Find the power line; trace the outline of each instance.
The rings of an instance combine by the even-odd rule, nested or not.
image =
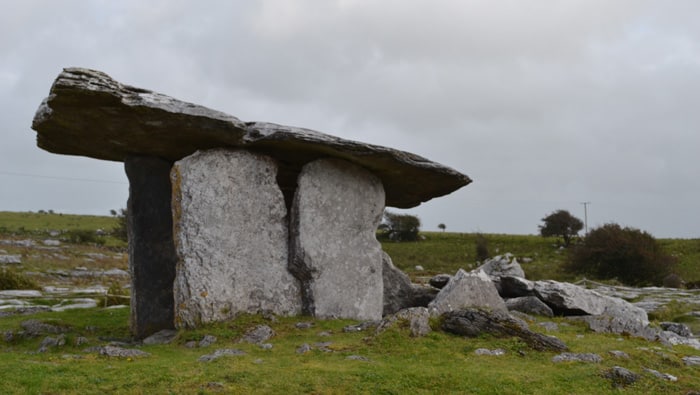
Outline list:
[[[48,179],[63,180],[83,182],[103,183],[127,185],[127,183],[123,182],[108,180],[89,179],[83,178],[62,177],[58,176],[50,176],[34,174],[22,173],[8,172],[0,171],[0,175],[14,176],[21,177],[37,178]]]

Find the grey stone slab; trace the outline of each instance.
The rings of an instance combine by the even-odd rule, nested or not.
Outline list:
[[[341,158],[364,167],[381,179],[386,191],[387,205],[404,208],[414,207],[435,197],[448,194],[471,182],[470,178],[455,170],[410,153],[383,147],[343,139],[312,130],[261,122],[244,122],[233,116],[147,90],[119,83],[103,72],[80,68],[66,68],[59,74],[51,88],[49,95],[40,105],[33,120],[32,128],[37,131],[37,146],[52,153],[86,156],[105,160],[122,161],[131,155],[158,157],[174,162],[200,150],[223,147],[243,148],[272,156],[281,163],[279,180],[286,197],[291,202],[297,177],[302,166],[315,160],[328,157]]]
[[[282,194],[276,182],[277,169],[275,161],[267,157],[243,151],[216,149],[199,152],[175,163],[172,169],[174,234],[178,260],[174,289],[175,309],[175,323],[177,327],[196,327],[203,323],[227,320],[242,312],[252,313],[266,311],[281,315],[295,315],[301,311],[301,296],[298,282],[287,270],[288,250],[287,211]]]
[[[290,269],[302,284],[303,308],[305,312],[319,318],[329,318],[333,317],[366,320],[381,320],[383,307],[382,251],[376,237],[376,230],[383,213],[385,197],[381,181],[366,170],[347,162],[335,159],[322,159],[306,165],[300,175],[292,209],[291,232],[291,252]]]
[[[125,169],[130,183],[127,215],[129,260],[129,268],[132,276],[131,283],[131,315],[130,324],[132,333],[138,338],[144,338],[161,330],[173,328],[173,281],[175,277],[176,256],[173,238],[171,203],[170,162],[154,157],[130,156],[125,160]]]
[[[469,272],[459,269],[455,276],[443,287],[435,298],[428,306],[432,315],[439,315],[448,312],[458,310],[465,308],[484,308],[497,311],[507,312],[506,305],[499,295],[497,290],[491,279],[487,274],[480,270]]]

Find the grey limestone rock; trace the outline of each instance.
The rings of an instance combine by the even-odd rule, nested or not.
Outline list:
[[[98,348],[99,354],[104,356],[122,358],[126,358],[143,357],[150,356],[150,353],[145,352],[141,350],[135,349],[124,348],[116,346],[107,345]]]
[[[48,96],[40,105],[33,120],[32,128],[37,131],[37,145],[50,152],[62,154],[87,156],[100,159],[120,161],[131,155],[158,157],[173,162],[181,159],[199,150],[221,147],[243,148],[271,156],[283,163],[279,178],[283,190],[290,202],[299,171],[303,165],[320,158],[334,157],[344,159],[364,167],[381,179],[387,192],[387,205],[408,209],[435,197],[447,194],[471,182],[468,177],[454,170],[413,154],[388,148],[350,141],[311,130],[260,122],[244,122],[233,116],[147,90],[119,83],[103,72],[81,68],[66,68],[57,76]]]
[[[672,322],[663,322],[659,324],[663,330],[672,332],[680,336],[685,337],[689,337],[693,336],[692,332],[688,326],[684,324],[680,323]]]
[[[501,349],[496,349],[492,350],[483,348],[479,348],[473,352],[477,355],[496,356],[500,356],[505,355],[505,350]]]
[[[555,337],[548,336],[531,331],[525,322],[512,316],[505,312],[501,311],[488,311],[470,308],[468,309],[456,310],[443,314],[443,321],[442,328],[448,332],[469,337],[476,337],[485,333],[500,337],[517,337],[521,339],[533,349],[544,351],[565,351],[569,348],[560,340]]]
[[[198,360],[200,362],[211,362],[222,357],[227,356],[241,356],[247,354],[243,351],[238,349],[217,349],[214,353],[201,356]]]
[[[201,324],[229,319],[239,312],[255,313],[265,310],[282,315],[297,315],[301,309],[301,297],[298,282],[287,270],[288,251],[287,212],[282,194],[276,183],[277,168],[274,161],[266,157],[243,151],[217,149],[199,152],[175,163],[172,169],[174,238],[179,260],[174,284],[175,320],[176,327],[195,327]]]
[[[596,363],[600,363],[603,359],[598,354],[590,353],[574,353],[564,352],[553,357],[551,361],[556,363],[567,362],[575,362]]]
[[[413,284],[408,276],[398,268],[394,266],[388,254],[382,251],[383,259],[383,265],[382,272],[384,292],[383,303],[383,316],[395,313],[403,309],[414,307],[425,307],[435,298],[437,291],[430,287],[425,287],[417,284]]]
[[[162,344],[167,344],[171,343],[173,339],[177,336],[177,331],[170,329],[164,329],[151,335],[142,340],[143,344],[149,345]]]
[[[429,282],[430,285],[438,289],[441,289],[445,287],[452,277],[452,276],[448,274],[437,274],[430,279]]]
[[[265,342],[276,335],[273,329],[266,325],[257,325],[256,327],[252,328],[246,332],[244,336],[241,338],[240,342],[243,342],[255,344],[261,344]]]
[[[700,356],[686,356],[688,357],[683,357],[682,359],[686,366],[700,366]]]
[[[639,321],[644,325],[648,325],[648,319],[645,311],[621,299],[603,295],[595,291],[586,289],[577,285],[550,280],[534,282],[534,291],[537,297],[550,306],[555,313],[565,315],[609,315],[621,318],[627,320],[634,320]]]
[[[525,274],[517,260],[512,254],[509,253],[497,256],[486,260],[477,270],[481,269],[487,274],[491,276],[498,277],[509,276],[514,277],[525,278]]]
[[[21,264],[22,262],[22,256],[20,255],[0,255],[0,264]]]
[[[501,298],[489,276],[482,271],[468,272],[460,269],[448,283],[428,306],[432,315],[440,315],[446,312],[463,309],[468,307],[483,308],[505,312],[507,311],[506,305]]]
[[[603,376],[611,381],[614,387],[624,387],[628,385],[632,384],[639,380],[640,376],[637,374],[625,368],[619,366],[615,366],[610,369],[604,372]]]
[[[69,330],[69,328],[46,323],[35,319],[32,319],[21,322],[20,325],[26,335],[31,337],[36,336],[48,334],[58,334],[67,333]]]
[[[678,378],[677,377],[667,373],[662,373],[656,370],[648,368],[643,368],[644,371],[648,373],[657,378],[668,381],[674,382],[678,380]]]
[[[172,329],[174,316],[173,287],[177,259],[173,242],[170,175],[171,163],[160,158],[139,156],[130,156],[125,159],[125,169],[130,183],[127,215],[129,260],[129,269],[132,275],[131,282],[130,324],[132,333],[138,338],[144,338],[163,329]]]
[[[380,333],[399,322],[403,321],[407,323],[412,337],[421,337],[426,335],[432,331],[429,320],[430,320],[430,314],[427,308],[423,307],[414,307],[410,308],[404,309],[396,313],[386,317],[382,320],[376,330],[376,333]]]
[[[553,313],[552,309],[539,299],[533,296],[524,296],[505,300],[505,304],[509,311],[518,311],[523,313],[543,316],[552,317]]]
[[[290,270],[301,283],[304,313],[321,318],[346,318],[366,320],[376,320],[382,317],[384,293],[382,267],[382,250],[375,233],[384,209],[384,190],[380,180],[367,171],[351,163],[335,159],[323,159],[307,164],[300,174],[292,208],[291,231]]]

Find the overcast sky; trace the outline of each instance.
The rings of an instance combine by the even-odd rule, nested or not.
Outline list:
[[[448,231],[536,234],[542,217],[563,208],[584,220],[583,202],[588,202],[588,227],[614,222],[648,231],[658,237],[700,237],[700,176],[700,130],[700,1],[589,0],[565,1],[318,0],[220,1],[207,0],[61,1],[0,0],[0,211],[54,210],[58,212],[108,215],[110,209],[125,207],[129,187],[121,163],[51,154],[37,148],[30,125],[36,109],[63,67],[77,66],[102,70],[117,80],[229,113],[245,121],[266,121],[309,128],[346,138],[410,151],[467,173],[475,182],[452,194],[406,211],[421,217],[424,230],[437,230],[438,223],[445,223]]]

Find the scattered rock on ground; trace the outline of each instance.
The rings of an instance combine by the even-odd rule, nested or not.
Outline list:
[[[38,320],[32,319],[20,323],[21,328],[23,329],[26,335],[31,336],[36,336],[48,334],[59,334],[68,332],[70,328],[45,323]]]
[[[507,337],[511,336],[520,338],[531,347],[537,350],[544,351],[564,351],[569,349],[561,340],[554,337],[537,333],[530,330],[525,322],[500,311],[488,311],[476,309],[465,309],[449,312],[444,314],[443,329],[448,332],[469,337],[475,337],[485,333],[500,337]]]
[[[217,342],[218,338],[212,335],[206,335],[199,341],[198,346],[201,347],[207,347]]]
[[[497,256],[493,258],[488,259],[479,267],[475,270],[481,269],[487,274],[493,277],[500,277],[507,276],[525,278],[525,274],[517,260],[512,254],[506,252],[506,254]]]
[[[557,355],[552,358],[552,362],[558,363],[563,362],[575,362],[596,363],[600,363],[603,359],[598,354],[590,353],[570,353],[566,352]]]
[[[344,358],[347,360],[352,360],[366,362],[370,362],[370,359],[366,357],[358,355],[351,355]]]
[[[690,329],[687,325],[681,323],[671,322],[663,322],[659,324],[663,330],[672,332],[680,336],[685,337],[689,337],[693,336],[693,335]]]
[[[413,307],[425,307],[436,297],[437,291],[431,287],[425,287],[411,282],[409,276],[394,266],[389,255],[382,251],[382,273],[384,290],[383,293],[383,316],[395,313],[403,309]]]
[[[148,337],[143,340],[143,344],[149,345],[162,344],[169,344],[175,338],[177,334],[177,330],[168,329],[164,329]]]
[[[299,322],[295,324],[295,327],[298,329],[308,329],[314,326],[314,323],[312,322]]]
[[[477,355],[499,356],[505,355],[505,351],[502,349],[496,349],[492,350],[483,348],[479,348],[473,352]]]
[[[0,264],[22,264],[22,259],[21,261],[22,256],[20,255],[0,255]]]
[[[429,282],[430,285],[436,288],[441,289],[449,282],[452,277],[451,275],[447,274],[437,274],[430,279]]]
[[[679,379],[675,376],[671,375],[667,373],[662,373],[656,370],[648,368],[643,368],[643,370],[660,379],[673,382],[677,381]]]
[[[505,300],[506,307],[510,311],[519,311],[528,314],[532,314],[549,317],[553,317],[553,312],[551,308],[535,296],[524,296],[522,297],[513,298]]]
[[[350,325],[346,326],[343,328],[343,332],[349,333],[350,332],[357,332],[364,331],[371,328],[376,328],[380,323],[380,321],[376,320],[378,321],[364,321],[360,323],[354,325]]]
[[[384,318],[376,329],[376,333],[381,333],[396,323],[402,321],[407,322],[409,327],[410,331],[412,337],[421,337],[426,335],[432,331],[429,322],[430,318],[430,314],[427,308],[423,307],[412,307],[400,311]]]
[[[299,354],[303,354],[308,352],[312,350],[312,348],[309,344],[305,343],[304,343],[296,349],[296,353]]]
[[[258,344],[263,343],[273,337],[275,333],[273,329],[266,325],[258,325],[247,332],[239,342],[245,342],[254,344]]]
[[[244,351],[237,349],[217,349],[214,353],[201,356],[197,361],[204,362],[211,362],[219,358],[226,356],[240,356],[245,355]]]
[[[688,356],[682,358],[683,362],[688,366],[700,366],[700,356]]]
[[[104,356],[113,357],[125,358],[142,357],[150,356],[150,353],[145,352],[141,350],[124,348],[116,346],[112,346],[108,345],[99,347],[99,354]]]
[[[459,269],[455,276],[448,283],[428,306],[432,315],[439,315],[448,312],[458,310],[465,308],[484,308],[496,311],[507,311],[505,304],[499,295],[495,286],[488,275],[482,271],[469,272]]]
[[[625,368],[619,366],[615,366],[603,373],[603,376],[611,381],[614,387],[624,387],[632,384],[636,382],[640,377],[639,375]]]
[[[618,350],[612,350],[608,352],[609,354],[618,359],[630,359],[630,357],[626,352]]]
[[[547,331],[557,331],[559,330],[559,326],[556,323],[552,322],[541,322],[537,325],[542,327]]]

